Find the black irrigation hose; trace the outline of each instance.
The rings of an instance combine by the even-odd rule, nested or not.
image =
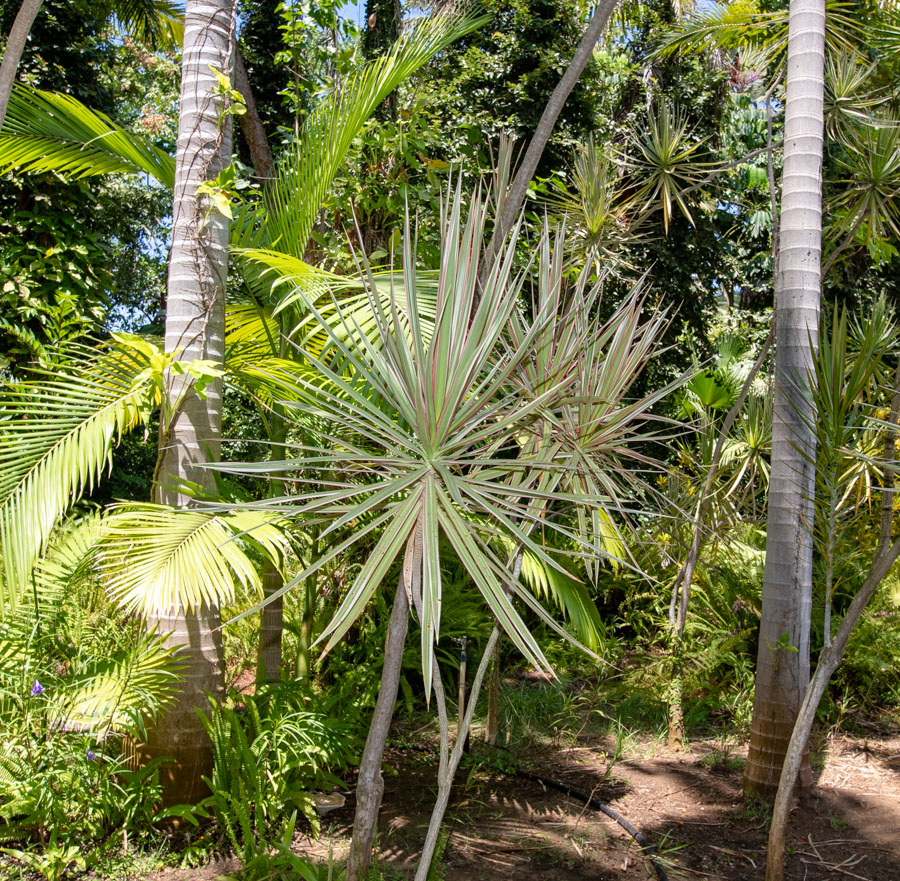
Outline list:
[[[660,881],[669,881],[663,865],[658,861],[654,845],[637,829],[625,818],[606,804],[591,796],[564,783],[521,770],[515,770],[516,776],[538,783],[546,788],[553,789],[583,802],[595,810],[601,812],[614,820],[635,839],[652,865]]]
[[[654,845],[636,828],[629,821],[606,804],[593,797],[562,782],[540,776],[523,770],[515,769],[512,773],[521,778],[538,783],[547,789],[553,789],[582,802],[614,820],[634,838],[654,868],[659,881],[668,881],[668,877],[663,865],[659,862]],[[408,748],[425,753],[432,752],[429,748],[418,745],[408,745]],[[494,745],[494,749],[499,748],[511,753],[506,747]]]

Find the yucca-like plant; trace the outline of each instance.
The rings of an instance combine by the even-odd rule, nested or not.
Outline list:
[[[896,253],[895,243],[900,237],[900,125],[896,119],[883,116],[867,118],[863,124],[847,124],[838,132],[838,142],[841,149],[836,159],[838,166],[845,175],[846,188],[835,197],[834,204],[837,220],[831,233],[839,242],[827,261],[830,266],[839,252],[856,239],[867,246],[872,256],[884,260]]]
[[[874,304],[871,314],[861,320],[851,321],[843,308],[836,313],[830,333],[821,333],[811,386],[817,416],[814,427],[817,436],[814,541],[821,563],[823,601],[823,640],[826,647],[831,643],[833,598],[840,582],[839,574],[847,546],[848,536],[861,517],[869,516],[868,509],[879,482],[879,452],[883,445],[876,408],[884,403],[882,393],[888,373],[886,358],[896,347],[898,328],[890,310],[883,299]]]
[[[306,307],[320,319],[329,339],[323,353],[301,352],[321,375],[314,381],[299,371],[294,379],[307,400],[281,402],[288,421],[316,416],[327,444],[296,449],[283,463],[217,467],[290,477],[314,490],[265,502],[260,507],[296,512],[321,522],[324,539],[342,529],[347,536],[282,588],[288,591],[335,557],[365,540],[378,539],[320,638],[328,651],[343,637],[401,556],[403,573],[395,604],[405,618],[407,597],[421,624],[421,657],[426,691],[436,690],[439,712],[443,703],[434,664],[434,645],[440,637],[442,593],[440,554],[454,553],[500,626],[535,667],[550,672],[548,661],[516,606],[519,601],[555,631],[567,635],[518,579],[524,552],[552,572],[569,575],[541,537],[554,533],[588,559],[621,553],[622,512],[635,501],[637,481],[625,477],[623,458],[633,457],[632,444],[649,436],[644,423],[662,392],[631,402],[625,398],[665,326],[664,316],[633,295],[606,325],[590,318],[597,294],[586,290],[586,275],[572,292],[565,289],[563,236],[553,249],[546,231],[532,268],[514,272],[515,240],[480,274],[479,260],[489,208],[477,193],[465,218],[459,191],[443,205],[441,221],[443,248],[431,339],[424,332],[413,237],[408,222],[403,249],[402,291],[394,291],[387,306],[373,291],[376,279],[363,267],[376,333],[361,334],[356,319],[335,300],[332,307],[340,321],[326,320],[311,301]],[[398,630],[392,625],[384,676],[401,663],[406,622]],[[371,733],[362,766],[380,759],[384,739]],[[532,289],[532,315],[521,314],[521,298]],[[384,683],[379,701],[394,702]],[[352,847],[364,852],[367,845],[357,836]]]
[[[648,116],[645,128],[635,134],[632,154],[625,162],[637,186],[630,199],[639,214],[638,222],[649,212],[661,208],[666,232],[671,219],[673,201],[692,226],[694,222],[685,197],[687,188],[695,189],[704,175],[714,171],[714,164],[697,158],[704,143],[693,139],[686,115],[663,102],[658,105],[654,114]]]
[[[586,143],[577,147],[573,162],[571,185],[556,182],[557,191],[547,198],[551,212],[564,218],[569,231],[566,237],[567,249],[572,265],[578,270],[585,264],[593,266],[595,273],[607,272],[621,262],[620,246],[629,235],[627,226],[626,209],[619,186],[619,175],[615,163],[598,149],[591,135]]]

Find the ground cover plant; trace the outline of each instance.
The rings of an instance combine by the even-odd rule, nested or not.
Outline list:
[[[538,877],[894,878],[900,645],[896,473],[900,379],[898,319],[898,13],[894,4],[791,2],[588,4],[575,0],[425,4],[218,0],[107,2],[0,1],[0,240],[0,875],[24,878],[506,878],[525,871]]]

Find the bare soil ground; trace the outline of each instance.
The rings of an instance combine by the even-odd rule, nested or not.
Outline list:
[[[538,774],[567,783],[604,801],[642,831],[657,847],[670,880],[705,878],[721,881],[756,881],[764,878],[766,816],[745,808],[741,792],[742,749],[723,754],[715,741],[695,742],[688,752],[671,753],[656,740],[634,741],[607,776],[612,742],[583,735],[576,745],[530,752],[528,766]],[[526,877],[530,881],[606,881],[657,877],[641,848],[615,821],[560,793],[503,772],[493,764],[476,764],[461,768],[445,827],[449,831],[439,876],[448,881],[504,881]],[[867,740],[835,738],[815,757],[816,787],[792,812],[786,878],[798,881],[900,881],[900,737],[874,737]],[[434,797],[436,766],[433,754],[409,748],[394,748],[387,754],[388,773],[380,829],[380,868],[385,879],[412,878]],[[295,851],[323,860],[345,857],[353,814],[352,792],[345,807],[329,815],[318,841],[297,835]],[[208,878],[235,866],[223,862],[202,870],[169,871],[158,877],[167,881]],[[485,755],[476,745],[472,755]]]

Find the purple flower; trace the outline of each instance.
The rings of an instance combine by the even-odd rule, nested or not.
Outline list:
[[[30,696],[33,697],[37,696],[43,693],[45,689],[38,680],[34,680],[34,682],[30,692]]]
[[[99,756],[93,752],[91,748],[88,748],[86,755],[88,760],[96,760]]]

